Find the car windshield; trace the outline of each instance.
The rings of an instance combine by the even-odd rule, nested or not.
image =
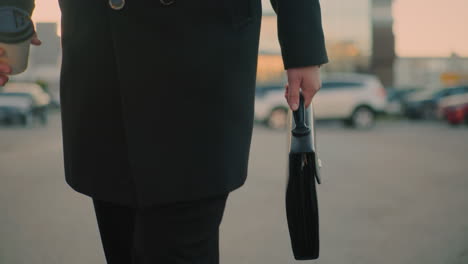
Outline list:
[[[322,89],[328,89],[347,88],[354,88],[363,86],[363,84],[358,82],[346,81],[323,81],[322,85]]]
[[[423,90],[416,92],[411,96],[414,98],[431,98],[438,95],[439,94],[443,93],[445,89],[426,89],[428,90]]]

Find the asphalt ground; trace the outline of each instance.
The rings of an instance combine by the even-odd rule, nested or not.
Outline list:
[[[380,122],[372,131],[357,131],[334,124],[318,124],[318,146],[324,165],[322,172],[323,184],[319,186],[321,237],[321,256],[319,260],[302,263],[344,264],[467,264],[468,257],[468,126],[455,128],[442,123],[413,123],[393,120]],[[29,128],[13,127],[0,127],[0,264],[105,264],[91,199],[75,192],[64,182],[59,115],[54,113],[47,127],[35,126]],[[283,131],[272,131],[257,125],[254,133],[248,181],[244,187],[230,195],[221,230],[221,259],[223,264],[275,264],[296,263],[292,257],[285,215],[284,200],[286,181],[287,151],[287,133]]]

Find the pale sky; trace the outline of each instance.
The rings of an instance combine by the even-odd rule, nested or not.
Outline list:
[[[468,57],[468,0],[394,0],[393,12],[395,20],[394,31],[396,36],[397,54],[400,56],[448,56],[453,51],[463,56]],[[58,6],[58,0],[36,0],[36,9],[33,18],[36,22],[47,21],[53,21],[58,22],[60,19],[60,12]],[[333,20],[339,19],[339,17],[334,17]],[[324,20],[329,19],[324,16]],[[328,0],[320,0],[323,2]]]
[[[397,39],[397,51],[399,55],[406,56],[447,56],[453,51],[463,56],[468,57],[468,0],[395,0],[393,12],[395,19],[394,31]]]

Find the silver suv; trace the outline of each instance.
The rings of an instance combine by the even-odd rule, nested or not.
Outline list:
[[[381,82],[376,76],[365,74],[343,73],[335,73],[324,76],[321,90],[313,99],[316,120],[341,120],[347,125],[361,129],[368,129],[375,125],[376,114],[384,112],[387,103],[386,98],[386,92]],[[288,106],[284,97],[284,88],[279,86],[265,86],[257,88],[255,115],[257,120],[264,121],[271,127],[276,129],[285,127],[287,122],[287,116]]]

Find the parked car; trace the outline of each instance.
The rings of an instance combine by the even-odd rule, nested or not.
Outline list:
[[[404,114],[404,107],[406,103],[407,97],[411,94],[416,92],[421,89],[419,88],[387,88],[387,102],[386,113],[392,115],[397,115],[399,116]]]
[[[41,87],[41,86],[35,83],[26,83],[19,82],[15,83],[9,83],[2,88],[1,91],[3,94],[10,93],[23,93],[28,94],[32,97],[33,101],[33,116],[38,119],[44,124],[47,123],[48,109],[49,105],[51,102],[51,98],[48,93],[45,92]]]
[[[32,124],[33,108],[33,99],[30,94],[24,93],[0,93],[0,122],[8,124],[16,124],[18,123],[26,126]]]
[[[415,93],[409,96],[404,107],[406,116],[411,119],[428,119],[428,120],[437,118],[438,106],[439,102],[444,98],[453,95],[468,93],[468,86],[456,86],[452,87],[439,89],[424,90]]]
[[[445,97],[444,99],[440,100],[438,107],[440,116],[448,122],[453,125],[457,125],[466,122],[468,125],[468,92],[463,94],[456,94],[449,96]]]
[[[362,74],[340,73],[329,74],[322,80],[322,87],[319,93],[314,97],[313,102],[316,120],[341,120],[347,125],[363,129],[370,128],[374,125],[377,114],[384,112],[386,105],[386,91],[378,78],[372,75]],[[269,126],[273,128],[283,128],[287,125],[288,106],[284,96],[284,87],[276,86],[276,88],[266,89],[270,91],[257,93],[256,100],[255,115],[257,120],[264,121]]]
[[[443,113],[444,117],[447,121],[450,124],[454,125],[458,125],[464,123],[468,125],[468,103],[465,104],[451,107],[448,107],[444,108]]]
[[[263,122],[269,127],[275,129],[280,129],[285,128],[287,124],[288,112],[288,106],[284,99],[285,86],[273,84],[267,85],[257,86],[256,90],[255,99],[255,119],[258,121]],[[277,97],[283,94],[283,102],[279,102]]]

